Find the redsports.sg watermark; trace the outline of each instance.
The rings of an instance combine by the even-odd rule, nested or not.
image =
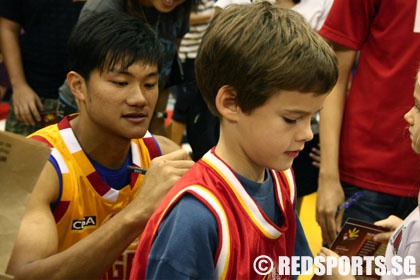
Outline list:
[[[309,275],[314,274],[318,276],[328,275],[332,275],[333,269],[337,270],[340,275],[376,275],[380,276],[389,275],[397,276],[404,275],[408,276],[416,274],[416,261],[414,257],[410,256],[404,258],[397,256],[392,257],[391,261],[392,267],[388,269],[385,264],[386,260],[384,256],[351,256],[353,257],[341,256],[339,258],[328,256],[317,256],[313,258],[305,256],[295,256],[291,257],[279,256],[277,260],[273,260],[269,257],[265,255],[260,255],[254,260],[253,267],[255,272],[260,275],[276,274],[279,275]]]

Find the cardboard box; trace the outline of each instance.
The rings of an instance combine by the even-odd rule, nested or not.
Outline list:
[[[0,280],[14,278],[5,274],[7,266],[25,209],[27,202],[35,184],[50,154],[50,149],[43,143],[12,133],[0,131]]]

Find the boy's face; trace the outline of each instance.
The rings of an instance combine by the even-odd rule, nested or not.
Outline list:
[[[168,13],[172,11],[178,6],[185,2],[187,0],[140,0],[140,4],[146,7],[153,7],[158,11],[162,13]]]
[[[412,148],[418,155],[420,152],[420,89],[419,80],[418,78],[415,86],[414,97],[414,105],[404,116],[404,118],[408,124],[408,129],[410,134],[410,138],[412,143]]]
[[[126,71],[119,70],[117,66],[115,70],[101,73],[97,70],[92,71],[89,79],[87,82],[87,94],[83,106],[87,116],[98,129],[104,130],[108,133],[121,136],[130,139],[143,137],[148,127],[154,111],[158,96],[158,70],[157,65],[145,65],[141,63],[131,65]]]
[[[420,154],[420,75],[416,81],[414,93],[414,105],[404,116],[404,118],[408,124],[408,128],[410,135],[412,149],[418,154]],[[420,190],[418,196],[418,204],[420,207]]]
[[[273,95],[266,103],[252,111],[250,115],[242,114],[239,124],[241,146],[245,149],[245,152],[252,162],[257,165],[262,167],[266,167],[278,170],[284,170],[290,168],[294,160],[304,148],[304,143],[312,139],[313,135],[311,128],[311,117],[320,110],[327,95],[317,95],[310,93],[303,93],[287,91],[283,91],[279,94]]]

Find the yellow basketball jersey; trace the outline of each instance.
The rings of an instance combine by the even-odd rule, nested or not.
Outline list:
[[[130,203],[140,189],[144,174],[131,173],[130,183],[119,190],[109,187],[101,178],[82,149],[69,124],[69,120],[66,118],[58,124],[49,126],[33,134],[31,138],[47,143],[52,149],[51,155],[57,163],[59,176],[61,175],[61,183],[60,198],[54,206],[53,213],[56,221],[59,240],[59,252],[67,249],[97,229]],[[131,146],[133,165],[147,169],[151,160],[149,149],[158,149],[152,135],[148,133],[143,139],[132,139]],[[135,240],[115,263],[104,279],[128,279],[132,260],[139,240]],[[155,146],[150,148],[151,144]]]

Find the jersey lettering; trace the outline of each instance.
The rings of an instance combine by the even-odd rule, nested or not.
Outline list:
[[[109,270],[105,275],[103,279],[112,280],[125,279],[129,279],[133,261],[135,253],[135,250],[127,250],[126,252],[117,259]]]
[[[82,230],[86,227],[92,227],[96,226],[96,216],[87,216],[83,218],[85,219],[79,220],[73,220],[72,225],[72,230]]]

